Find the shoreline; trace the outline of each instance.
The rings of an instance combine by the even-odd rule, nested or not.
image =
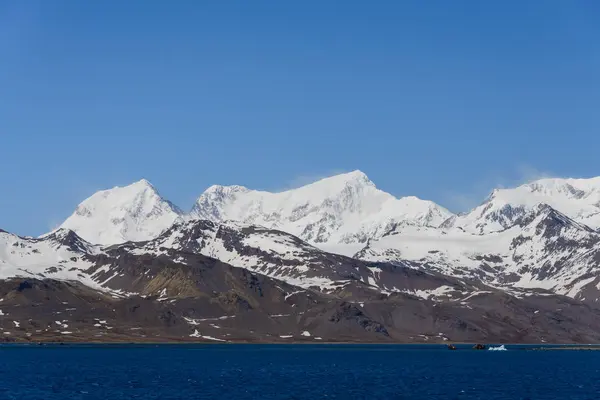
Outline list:
[[[170,340],[158,341],[130,341],[117,339],[112,341],[58,340],[4,341],[0,342],[0,347],[18,347],[25,346],[29,347],[90,346],[179,346],[212,345],[226,346],[231,345],[258,346],[295,346],[299,345],[318,346],[402,346],[436,348],[445,349],[449,343],[429,343],[385,342],[329,341],[290,341],[286,342],[236,341],[220,342],[207,340],[207,341]],[[517,347],[513,350],[544,351],[568,350],[575,351],[600,351],[600,344],[557,343],[553,344],[543,343],[483,343],[488,347],[484,350],[471,349],[476,343],[472,343],[451,343],[459,347],[455,351],[473,350],[478,351],[485,351],[492,347],[503,345]]]

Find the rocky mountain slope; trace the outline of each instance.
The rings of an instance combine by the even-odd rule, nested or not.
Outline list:
[[[127,187],[99,192],[82,203],[62,227],[70,227],[94,243],[109,244],[152,239],[168,229],[176,220],[181,224],[198,218],[218,223],[237,220],[239,224],[257,224],[265,227],[265,231],[278,229],[291,233],[329,252],[381,261],[429,263],[429,268],[451,276],[476,278],[487,284],[516,287],[527,286],[550,289],[558,293],[596,302],[590,291],[595,283],[590,278],[596,265],[590,243],[595,241],[595,234],[583,223],[593,223],[600,209],[600,179],[543,179],[512,189],[495,190],[484,203],[467,214],[453,215],[433,203],[409,197],[399,199],[379,190],[360,170],[321,180],[301,188],[279,193],[253,191],[239,186],[212,186],[199,198],[190,214],[185,214],[160,196],[148,182],[143,180]],[[527,227],[522,223],[546,207],[540,204],[549,204],[548,208],[564,215],[570,227],[529,240],[540,249],[512,245],[514,239],[527,233]],[[256,268],[254,258],[236,258],[219,248],[206,247],[203,254],[247,268]],[[493,268],[489,262],[472,261],[473,256],[487,258],[499,256],[511,260]],[[257,247],[272,245],[269,234],[254,235]],[[532,264],[543,273],[528,275]],[[588,235],[584,240],[572,240],[573,235]],[[569,244],[558,247],[557,242]]]
[[[25,238],[0,230],[0,279],[6,279],[15,277],[44,278],[79,281],[88,286],[95,288],[101,287],[84,272],[93,265],[88,258],[101,252],[100,248],[85,241],[72,231],[60,229],[40,239]]]
[[[372,242],[354,256],[358,258],[371,261],[402,262],[409,260],[420,262],[423,268],[456,277],[466,277],[479,280],[497,287],[542,288],[588,302],[597,303],[600,296],[600,234],[587,226],[576,222],[549,206],[542,204],[525,213],[508,229],[484,235],[473,235],[457,229],[444,230],[414,227],[404,227],[391,232],[379,241]]]
[[[522,290],[509,293],[471,281],[421,271],[413,265],[369,263],[326,253],[286,233],[253,226],[220,224],[199,220],[177,224],[152,241],[101,247],[91,245],[72,232],[64,230],[42,239],[21,238],[4,232],[1,253],[6,262],[1,268],[4,272],[0,285],[0,329],[3,340],[66,341],[199,341],[222,342],[240,341],[261,342],[318,341],[407,342],[483,341],[506,342],[592,342],[600,339],[600,315],[597,310],[574,300],[544,292]],[[228,257],[237,267],[205,255],[216,250],[221,258]]]
[[[534,340],[574,341],[592,339],[600,295],[600,234],[597,230],[600,180],[546,179],[512,189],[495,190],[481,206],[466,214],[454,215],[436,204],[411,197],[397,199],[378,189],[363,173],[356,171],[319,181],[298,189],[277,193],[254,191],[238,186],[212,186],[200,197],[188,215],[167,201],[146,181],[97,193],[82,203],[61,228],[39,239],[23,238],[0,231],[0,279],[7,281],[25,279],[37,288],[54,287],[91,296],[116,310],[135,299],[152,313],[169,312],[184,323],[179,330],[159,324],[148,316],[149,332],[182,340],[207,336],[221,340],[282,340],[313,337],[316,331],[322,340],[445,340],[468,340],[501,333],[506,337]],[[212,336],[219,330],[204,322],[223,317],[233,337]],[[256,280],[262,282],[259,297],[249,291]],[[277,327],[269,322],[275,315],[287,315]],[[496,326],[481,318],[502,317]],[[253,317],[246,320],[238,316],[251,309]],[[311,326],[301,322],[311,314]],[[446,325],[437,317],[442,309]],[[188,333],[191,325],[202,329]],[[432,337],[432,329],[444,333]],[[255,319],[263,322],[257,325],[248,322]],[[535,320],[536,328],[526,328]]]
[[[432,301],[404,294],[396,294],[377,299],[354,302],[315,292],[296,294],[294,288],[260,275],[209,263],[188,267],[163,265],[166,274],[173,267],[179,275],[186,276],[190,285],[197,284],[197,293],[174,297],[131,296],[115,298],[75,282],[18,278],[0,281],[0,334],[3,341],[162,342],[268,342],[272,343],[311,342],[437,343],[456,342],[529,343],[594,343],[600,341],[600,316],[596,310],[565,297],[534,295],[520,298],[498,291],[482,292],[461,301]]]

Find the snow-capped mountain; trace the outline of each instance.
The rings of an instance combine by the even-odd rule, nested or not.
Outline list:
[[[511,227],[517,220],[525,215],[537,205],[542,203],[550,206],[576,221],[587,225],[595,229],[600,228],[600,177],[588,179],[566,179],[556,178],[539,180],[510,189],[495,189],[485,202],[468,213],[451,218],[442,225],[446,227],[457,227],[471,233],[482,234],[499,231]]]
[[[27,322],[31,327],[17,331],[22,338],[70,335],[76,330],[87,340],[111,334],[119,337],[168,338],[228,341],[231,334],[244,341],[302,336],[313,331],[326,340],[448,340],[448,335],[455,340],[566,341],[597,341],[600,318],[600,233],[597,229],[600,180],[542,180],[513,189],[495,190],[483,205],[466,214],[456,216],[436,204],[412,197],[396,198],[380,190],[362,173],[357,171],[318,181],[298,189],[277,193],[260,192],[237,186],[212,186],[200,197],[189,215],[162,198],[147,181],[99,192],[84,201],[62,227],[38,239],[20,237],[0,230],[0,315],[21,316],[21,321],[0,319],[0,328],[6,336]],[[100,311],[94,322],[87,317]],[[104,326],[107,320],[118,328]]]
[[[209,260],[253,272],[290,285],[302,291],[309,290],[332,294],[344,292],[358,296],[363,292],[370,296],[386,293],[416,294],[426,298],[447,292],[451,289],[458,295],[467,295],[479,288],[433,272],[424,274],[408,263],[400,262],[385,265],[375,264],[323,251],[290,234],[258,226],[235,223],[216,223],[205,220],[180,220],[153,240],[106,246],[92,245],[70,230],[60,229],[41,238],[26,238],[0,231],[0,279],[21,278],[50,279],[79,282],[88,287],[119,295],[159,295],[168,283],[170,290],[166,293],[181,293],[186,288],[176,287],[148,272],[165,263],[177,268],[160,272],[168,276],[181,266],[193,267],[197,263]]]
[[[81,203],[74,212],[59,228],[73,230],[80,236],[91,243],[108,245],[132,241],[140,241],[152,239],[170,226],[184,213],[170,202],[162,198],[155,188],[147,180],[143,179],[128,186],[99,191]]]
[[[219,260],[232,266],[252,271],[303,289],[310,289],[326,293],[354,293],[355,296],[362,291],[390,294],[397,293],[416,295],[423,298],[433,298],[437,296],[452,297],[451,291],[457,296],[466,296],[475,291],[481,290],[479,286],[466,284],[451,277],[444,276],[432,271],[426,273],[409,262],[397,262],[393,264],[370,263],[344,256],[325,252],[288,233],[258,226],[235,223],[216,223],[205,220],[190,220],[177,223],[154,240],[144,243],[128,243],[116,247],[138,256],[169,257],[177,262],[186,263],[185,257],[177,257],[176,254],[198,254]]]
[[[81,283],[87,287],[118,297],[154,295],[158,297],[188,295],[195,292],[187,274],[179,275],[180,268],[196,268],[197,264],[212,265],[219,262],[228,268],[233,267],[255,273],[289,286],[285,298],[301,293],[317,292],[333,296],[351,297],[357,300],[376,299],[383,295],[407,295],[438,302],[454,298],[463,298],[487,288],[481,284],[464,282],[432,271],[428,272],[408,262],[397,262],[393,264],[373,263],[325,252],[290,234],[257,226],[234,223],[223,224],[204,220],[179,221],[152,241],[132,242],[104,247],[88,243],[71,230],[61,229],[38,239],[20,237],[6,232],[0,232],[0,280],[19,278],[46,279]]]
[[[197,201],[191,213],[192,217],[217,222],[230,220],[259,225],[288,232],[312,243],[362,243],[372,238],[378,238],[399,224],[412,224],[422,226],[437,226],[453,215],[449,211],[430,201],[426,201],[413,197],[397,198],[380,190],[360,170],[349,173],[333,176],[299,188],[278,193],[251,190],[241,186],[213,186],[204,192]]]
[[[16,277],[41,277],[54,279],[80,281],[90,287],[100,287],[85,272],[92,265],[87,256],[100,253],[100,248],[85,241],[70,230],[60,229],[47,235],[42,239],[25,238],[0,230],[0,279],[4,279]]]
[[[235,224],[218,224],[207,221],[188,221],[178,223],[154,240],[147,242],[131,242],[102,248],[86,242],[71,231],[61,230],[40,239],[23,238],[0,231],[0,330],[3,340],[28,342],[101,341],[151,342],[162,341],[265,342],[323,341],[364,342],[538,342],[591,343],[600,340],[600,311],[576,301],[546,292],[522,291],[505,292],[478,282],[472,282],[421,270],[415,266],[371,263],[325,253],[289,234],[260,227]],[[230,260],[236,267],[207,256],[203,253]]]
[[[333,296],[351,297],[357,300],[375,299],[391,295],[407,295],[437,302],[461,299],[482,291],[489,292],[490,288],[479,282],[468,283],[432,270],[428,271],[417,262],[395,260],[394,264],[365,261],[323,251],[290,234],[257,226],[234,223],[216,223],[205,220],[179,221],[155,239],[143,242],[131,242],[104,247],[88,243],[71,230],[61,229],[40,239],[24,238],[4,232],[0,232],[0,280],[15,278],[51,279],[81,283],[88,287],[120,297],[140,295],[171,296],[193,292],[185,275],[179,276],[178,271],[182,268],[194,268],[198,263],[211,265],[217,262],[264,276],[295,288],[287,293],[291,295],[312,291]]]
[[[419,262],[422,267],[429,271],[435,271],[451,276],[479,280],[497,287],[526,288],[541,288],[582,300],[597,302],[600,297],[600,234],[588,227],[573,220],[544,203],[534,207],[515,221],[511,227],[502,231],[479,235],[455,229],[436,229],[425,227],[401,227],[377,241],[371,242],[355,255],[356,258],[372,261],[389,262],[409,260]]]
[[[389,277],[377,284],[382,275],[344,260],[341,268],[334,253],[370,261],[385,262],[461,278],[475,279],[498,287],[547,289],[577,298],[597,299],[598,294],[582,294],[597,283],[589,278],[596,273],[598,233],[588,226],[597,227],[594,221],[600,217],[600,179],[543,179],[512,189],[495,190],[484,203],[467,214],[454,215],[434,203],[411,197],[397,198],[380,190],[360,170],[324,179],[297,189],[276,193],[251,190],[240,186],[212,186],[202,194],[189,214],[185,214],[166,200],[145,180],[124,187],[99,192],[83,202],[61,228],[72,229],[89,242],[110,245],[127,242],[150,241],[143,246],[131,245],[138,254],[161,255],[160,249],[182,250],[206,256],[299,286],[332,290],[352,276],[385,292],[396,291]]]

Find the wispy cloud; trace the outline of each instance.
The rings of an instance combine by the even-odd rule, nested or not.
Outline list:
[[[555,174],[548,171],[543,171],[531,166],[527,165],[521,165],[516,168],[519,184],[523,184],[531,182],[537,180],[547,178],[555,178],[560,177]]]
[[[61,220],[57,217],[52,217],[46,227],[48,233],[49,232],[54,231],[60,227],[64,221]]]
[[[466,212],[479,205],[484,201],[494,189],[498,189],[516,187],[536,180],[545,178],[558,177],[557,175],[551,172],[542,170],[526,164],[521,164],[514,167],[512,171],[509,171],[503,174],[491,174],[483,179],[470,185],[465,191],[459,192],[448,192],[443,195],[445,206],[454,212]]]

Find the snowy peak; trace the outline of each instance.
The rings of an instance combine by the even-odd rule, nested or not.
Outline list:
[[[43,239],[49,243],[53,243],[57,247],[63,247],[70,250],[70,251],[77,252],[84,254],[91,254],[95,252],[95,246],[83,239],[72,230],[60,228],[55,231],[45,236]]]
[[[277,193],[262,191],[251,190],[245,187],[236,185],[230,186],[213,185],[204,192],[193,207],[192,216],[217,221],[229,219],[238,219],[230,216],[231,212],[223,214],[222,210],[238,200],[244,201],[243,197],[257,199],[261,197],[272,203],[278,202],[281,207],[283,202],[295,198],[313,203],[320,203],[332,201],[334,197],[339,197],[341,193],[346,192],[345,201],[351,201],[355,194],[363,192],[365,188],[376,189],[374,185],[363,172],[357,170],[352,172],[329,177],[299,188]]]
[[[128,186],[99,191],[81,203],[74,212],[59,228],[71,229],[87,241],[97,244],[114,244],[129,241],[139,241],[148,240],[155,237],[168,227],[182,214],[181,210],[168,201],[162,198],[155,188],[146,180],[143,179]]]
[[[277,193],[251,190],[240,186],[212,186],[200,196],[191,213],[193,217],[219,222],[230,220],[259,225],[288,232],[312,243],[341,243],[364,242],[369,238],[378,237],[397,224],[402,223],[437,226],[452,215],[449,211],[431,202],[421,200],[415,197],[397,198],[378,189],[363,172],[357,170],[323,179],[299,188]]]
[[[587,179],[566,179],[560,178],[542,179],[510,189],[495,189],[485,202],[468,213],[460,216],[444,224],[445,227],[455,226],[471,233],[482,234],[499,231],[513,226],[517,220],[524,217],[539,204],[546,204],[578,222],[596,229],[600,228],[600,177]]]
[[[428,271],[432,270],[448,275],[478,280],[498,287],[547,289],[576,298],[586,298],[582,294],[583,286],[575,283],[598,275],[600,264],[600,234],[586,225],[577,222],[543,202],[525,211],[522,216],[516,219],[512,226],[501,231],[484,234],[474,234],[458,229],[453,229],[407,226],[398,228],[376,241],[372,241],[354,256],[364,260],[393,262],[406,260],[423,263]],[[600,282],[587,280],[585,284],[589,300],[595,302],[600,298],[600,286],[595,287]]]
[[[489,198],[508,203],[519,204],[531,206],[541,202],[546,203],[555,208],[566,207],[570,202],[572,207],[576,204],[582,206],[586,204],[591,205],[597,205],[600,200],[600,178],[582,179],[573,179],[554,178],[550,179],[543,179],[531,182],[512,189],[496,189]]]
[[[190,213],[186,215],[178,208],[161,197],[157,191],[147,180],[143,179],[128,186],[98,192],[81,203],[74,212],[59,228],[71,229],[88,242],[96,244],[110,245],[133,241],[143,241],[153,239],[179,219],[203,219],[215,222],[234,221],[285,231],[313,243],[362,243],[369,239],[379,237],[399,224],[413,224],[427,226],[437,226],[450,217],[451,213],[434,203],[413,197],[397,198],[378,189],[375,185],[363,172],[357,170],[351,172],[329,177],[299,188],[277,193],[253,190],[240,186],[211,186],[199,197]]]
[[[90,287],[95,287],[98,285],[85,275],[85,271],[91,266],[89,256],[100,253],[101,249],[86,242],[73,232],[68,230],[60,229],[39,239],[22,237],[6,232],[0,232],[0,279],[19,277],[36,278],[46,278],[79,281]]]
[[[375,188],[375,185],[368,177],[365,173],[359,170],[356,170],[351,172],[339,174],[321,179],[313,183],[303,186],[303,188],[322,191],[327,190],[333,191],[333,192],[342,190],[346,187],[353,187],[358,188],[362,186],[371,187]]]
[[[225,205],[235,201],[238,195],[250,192],[250,190],[242,186],[226,186],[214,185],[210,187],[199,197],[194,206],[191,213],[195,218],[204,219],[212,221],[221,221],[227,218],[222,214],[222,209]]]
[[[521,186],[524,188],[528,188],[531,192],[546,196],[555,196],[576,199],[581,199],[600,192],[600,177],[593,178],[582,179],[566,178],[555,178],[541,179]]]
[[[595,242],[600,238],[598,233],[586,225],[577,222],[546,204],[541,203],[535,206],[530,213],[517,221],[515,225],[520,227],[523,233],[528,234],[533,232],[541,238],[556,240],[571,240],[576,237],[584,242],[584,238],[592,237]]]

